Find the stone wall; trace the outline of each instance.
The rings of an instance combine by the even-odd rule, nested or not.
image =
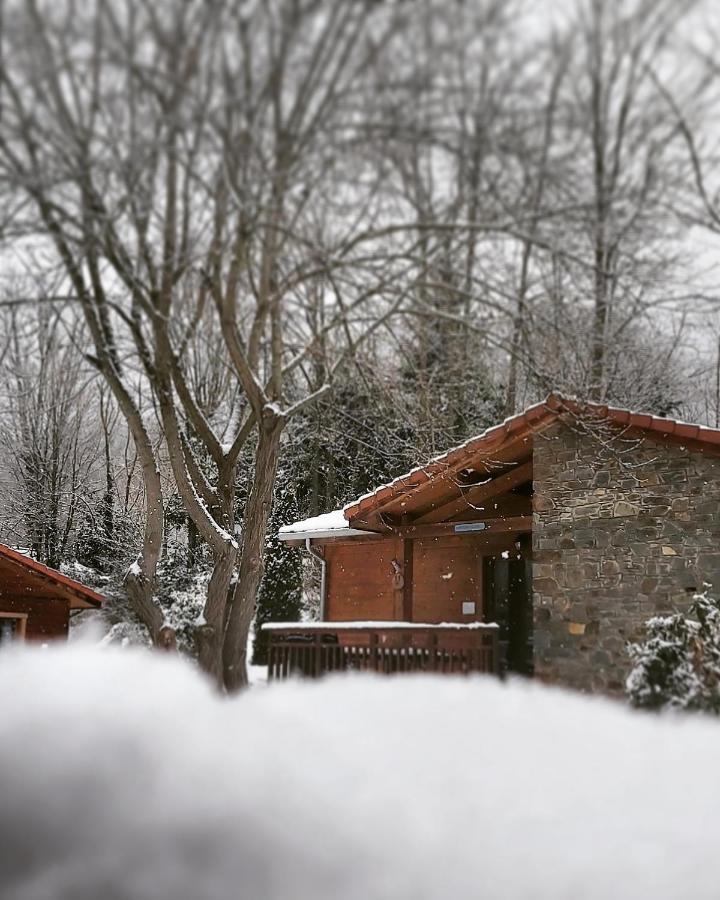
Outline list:
[[[628,670],[627,641],[641,638],[645,621],[652,616],[686,608],[705,581],[720,592],[720,459],[678,445],[606,435],[598,424],[558,423],[534,439],[534,518],[533,539],[534,651],[536,677],[585,690],[621,693]]]

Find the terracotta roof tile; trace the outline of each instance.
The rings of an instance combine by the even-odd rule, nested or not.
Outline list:
[[[614,424],[655,433],[658,437],[675,435],[679,438],[714,445],[720,445],[720,430],[614,407],[565,397],[559,394],[550,394],[545,400],[535,405],[436,457],[429,462],[357,499],[344,508],[345,517],[350,520],[362,513],[375,510],[419,485],[429,482],[444,474],[446,470],[464,462],[480,451],[493,451],[526,431],[528,441],[535,432],[565,413],[607,421]]]
[[[698,436],[701,430],[699,426],[685,423],[677,422],[675,429],[675,435],[681,438],[692,440],[697,439]]]
[[[650,427],[652,430],[662,434],[670,434],[674,433],[676,424],[673,420],[661,419],[653,417]]]
[[[700,427],[697,439],[702,442],[715,445],[720,444],[720,432],[719,430]]]
[[[71,591],[85,601],[86,605],[92,607],[100,607],[104,601],[102,595],[58,571],[47,566],[5,545],[0,544],[0,557],[5,559],[25,569],[38,576],[51,581],[60,586]]]

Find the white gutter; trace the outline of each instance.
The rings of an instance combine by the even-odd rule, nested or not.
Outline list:
[[[311,542],[311,537],[305,538],[305,548],[311,556],[320,561],[321,567],[320,598],[320,622],[325,621],[326,613],[327,572],[327,562],[323,553],[313,549]]]

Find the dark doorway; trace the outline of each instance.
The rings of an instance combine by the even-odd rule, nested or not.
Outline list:
[[[533,675],[533,642],[532,583],[530,541],[529,535],[517,543],[513,549],[494,556],[484,557],[485,620],[489,622],[496,622],[500,627],[500,639],[505,647],[505,666],[507,671],[528,676]]]

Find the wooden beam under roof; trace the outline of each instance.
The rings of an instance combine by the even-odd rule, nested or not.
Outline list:
[[[397,492],[381,504],[365,513],[360,513],[350,519],[350,526],[382,532],[389,530],[382,521],[384,516],[412,515],[413,503],[420,509],[429,510],[436,498],[441,498],[451,489],[457,486],[457,473],[466,468],[473,468],[481,472],[484,471],[491,475],[499,468],[520,460],[527,460],[528,454],[532,452],[532,435],[523,435],[517,439],[492,450],[478,451],[476,455],[461,460],[425,481],[411,487],[398,486]]]
[[[527,482],[532,480],[532,458],[512,469],[485,482],[461,490],[461,495],[414,520],[416,525],[441,523],[465,511],[472,512],[472,507],[476,507]]]
[[[464,522],[474,519],[483,520],[492,518],[509,517],[532,515],[532,497],[511,493],[490,500],[480,506],[471,509],[465,508],[447,520],[451,522]]]
[[[464,523],[456,522],[420,525],[418,524],[395,526],[392,533],[406,539],[417,539],[429,537],[439,537],[457,534],[467,535],[477,538],[498,534],[531,532],[532,528],[533,516],[513,516],[512,517],[490,518],[480,522],[476,521]],[[483,530],[464,532],[455,530],[464,524],[476,526],[484,525]]]

